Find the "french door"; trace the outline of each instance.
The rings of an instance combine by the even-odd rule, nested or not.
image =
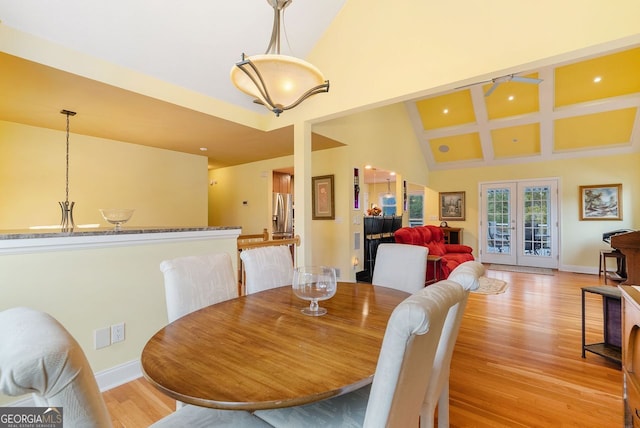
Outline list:
[[[480,258],[482,262],[513,265],[558,268],[558,185],[556,179],[543,179],[532,181],[519,181],[481,184],[480,229],[479,239],[481,243]]]

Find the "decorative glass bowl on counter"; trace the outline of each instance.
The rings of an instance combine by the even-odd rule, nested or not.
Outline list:
[[[310,301],[310,306],[300,310],[303,314],[311,316],[319,316],[327,313],[327,309],[319,307],[318,301],[327,300],[334,296],[337,290],[336,273],[334,268],[323,266],[313,266],[311,267],[299,267],[294,270],[293,281],[292,286],[294,294],[301,299]]]
[[[112,208],[108,209],[99,209],[102,216],[106,221],[116,226],[113,229],[117,231],[121,230],[121,226],[125,223],[130,220],[135,210],[133,209]]]

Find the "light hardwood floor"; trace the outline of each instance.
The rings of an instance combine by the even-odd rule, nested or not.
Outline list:
[[[558,272],[553,275],[526,274],[488,270],[487,275],[505,280],[510,284],[505,293],[497,295],[471,295],[464,317],[452,362],[450,381],[450,427],[599,427],[623,427],[622,376],[619,365],[587,352],[586,359],[581,358],[581,287],[605,284],[598,276]],[[142,378],[103,393],[115,426],[128,428],[145,427],[174,410],[175,402],[159,393]],[[587,343],[601,341],[602,321],[602,304],[599,296],[587,293]]]

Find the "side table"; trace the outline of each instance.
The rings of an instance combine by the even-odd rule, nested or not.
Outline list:
[[[427,278],[424,285],[428,285],[437,282],[438,270],[439,265],[441,258],[440,256],[431,255],[427,255],[427,267],[429,263],[433,263],[433,278]]]
[[[621,363],[621,347],[622,343],[621,318],[621,292],[618,287],[608,286],[591,286],[582,288],[582,358],[585,358],[585,352],[588,351],[606,358],[615,362]],[[585,344],[585,295],[587,292],[602,296],[603,306],[603,342]]]

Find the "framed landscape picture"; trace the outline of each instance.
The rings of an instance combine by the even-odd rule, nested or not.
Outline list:
[[[450,220],[457,221],[455,220],[461,221],[465,220],[465,191],[460,192],[439,192],[439,220],[444,221]]]
[[[317,220],[331,220],[335,218],[334,205],[334,175],[322,176],[312,177],[312,219]]]
[[[580,210],[580,220],[622,220],[622,184],[607,184],[605,185],[591,185],[579,186]]]

